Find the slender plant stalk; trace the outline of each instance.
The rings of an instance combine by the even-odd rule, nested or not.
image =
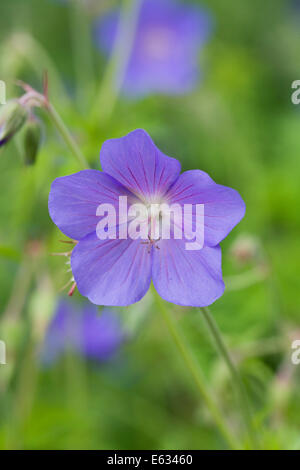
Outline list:
[[[42,108],[47,111],[53,123],[71,151],[83,169],[89,168],[88,163],[64,122],[52,104],[50,103],[48,95],[48,76],[47,71],[44,76],[43,89],[43,94],[39,93],[29,85],[22,81],[18,81],[18,85],[21,86],[26,93],[18,100],[24,106],[28,106],[30,109],[34,107],[38,107]]]
[[[89,408],[88,378],[86,372],[86,363],[84,358],[74,356],[71,351],[68,350],[64,361],[65,365],[66,397],[66,402],[65,406],[70,409],[71,412],[76,412],[76,416],[84,423],[87,419]],[[77,448],[81,448],[90,443],[91,436],[89,435],[90,431],[90,425],[84,433],[84,439],[83,436],[82,429],[74,429],[71,439],[67,437],[66,448],[68,449]]]
[[[163,301],[153,288],[153,291],[156,301],[158,307],[163,316],[170,333],[173,338],[174,342],[194,380],[197,388],[202,398],[210,412],[220,432],[231,448],[236,449],[240,448],[236,440],[224,419],[218,407],[215,403],[211,396],[211,394],[208,390],[202,373],[191,351],[182,335],[177,327],[176,323],[173,319]]]
[[[261,266],[258,266],[246,272],[236,275],[229,276],[225,279],[226,291],[230,291],[244,289],[263,281],[268,277],[267,269]]]
[[[111,116],[120,92],[123,83],[135,36],[136,28],[141,4],[141,0],[123,0],[122,3],[117,35],[111,57],[109,61],[96,98],[92,116],[96,118],[99,117],[101,121],[105,121]]]
[[[80,164],[83,169],[89,168],[89,165],[87,161],[76,143],[62,119],[55,109],[52,104],[48,103],[46,108],[53,123],[71,151]]]
[[[17,373],[16,382],[16,389],[12,398],[10,414],[10,418],[8,426],[7,441],[7,448],[12,450],[24,448],[24,444],[25,426],[32,411],[36,389],[37,381],[37,372],[36,357],[34,345],[32,338],[29,338],[29,343],[23,352],[22,364]]]
[[[23,32],[14,34],[8,41],[8,42],[5,46],[7,50],[17,54],[25,61],[28,62],[31,67],[40,79],[41,70],[47,70],[52,87],[58,91],[60,102],[71,104],[68,96],[65,92],[65,88],[58,71],[54,62],[47,52],[38,41],[34,39],[32,35]]]
[[[72,0],[70,10],[70,20],[71,36],[74,68],[76,79],[76,93],[78,103],[81,109],[86,109],[90,102],[90,99],[94,96],[95,88],[93,60],[90,27],[85,6],[83,0]]]
[[[247,394],[244,384],[236,367],[224,342],[220,331],[208,307],[203,307],[199,309],[202,313],[205,321],[215,341],[218,350],[220,354],[223,358],[226,363],[229,370],[231,374],[238,393],[241,409],[244,420],[245,426],[247,430],[252,447],[258,447],[258,441],[253,425],[251,416],[251,412]]]
[[[7,305],[2,315],[1,320],[2,325],[4,321],[19,321],[20,316],[22,311],[25,304],[26,298],[29,288],[30,288],[34,270],[34,266],[26,254],[25,255],[18,269]]]

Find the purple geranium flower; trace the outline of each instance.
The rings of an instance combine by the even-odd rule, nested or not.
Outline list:
[[[244,215],[245,207],[243,200],[235,190],[217,184],[203,171],[193,170],[180,174],[181,167],[178,161],[163,154],[155,145],[148,134],[142,130],[135,130],[123,138],[108,140],[103,144],[100,155],[103,172],[95,170],[85,170],[69,176],[58,178],[53,182],[49,198],[49,211],[51,218],[64,234],[79,241],[73,250],[71,257],[71,268],[80,293],[96,304],[107,305],[127,305],[139,301],[146,293],[150,286],[151,278],[158,293],[166,300],[180,305],[201,306],[209,305],[222,295],[224,288],[221,267],[221,251],[219,244]],[[186,249],[186,239],[162,239],[156,242],[158,249],[149,241],[148,246],[139,239],[122,238],[101,240],[95,232],[100,218],[95,214],[100,204],[112,204],[118,213],[120,196],[127,196],[131,202],[138,200],[146,206],[156,203],[177,204],[181,207],[186,204],[205,204],[204,225],[204,246],[201,250],[191,251]]]
[[[199,77],[198,56],[199,47],[206,41],[211,29],[211,23],[210,16],[204,11],[198,7],[177,2],[173,0],[143,0],[138,20],[136,32],[123,86],[125,93],[129,95],[143,95],[154,92],[174,94],[187,92],[194,87]],[[118,29],[119,12],[113,12],[103,19],[100,19],[96,26],[96,41],[103,51],[110,55],[112,50]]]
[[[73,303],[61,300],[58,305],[53,319],[47,331],[41,354],[41,359],[44,364],[51,364],[68,350],[75,352],[89,359],[100,361],[106,361],[111,358],[118,349],[125,337],[118,314],[109,309],[105,309],[99,315],[97,308],[90,304],[86,304],[83,308],[75,307]]]

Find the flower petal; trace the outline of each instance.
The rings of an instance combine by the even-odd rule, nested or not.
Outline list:
[[[80,344],[80,320],[75,308],[71,303],[64,299],[61,299],[56,308],[55,314],[47,330],[40,356],[42,364],[45,366],[49,365],[56,361],[67,349],[75,350],[79,348]]]
[[[204,204],[204,246],[216,246],[224,239],[233,228],[243,217],[245,213],[245,204],[238,192],[231,188],[217,184],[210,178],[208,174],[200,170],[192,170],[183,173],[178,179],[169,191],[166,196],[170,203],[177,203],[183,206],[185,204]]]
[[[120,316],[113,310],[107,308],[102,311],[100,316],[97,311],[97,307],[90,304],[84,308],[82,318],[82,351],[85,356],[102,361],[110,359],[117,350],[125,338],[125,336],[120,319]]]
[[[206,247],[198,251],[186,251],[184,240],[176,240],[163,240],[159,242],[159,250],[153,249],[153,260],[152,275],[154,286],[161,297],[168,301],[179,305],[203,307],[211,304],[223,294],[224,290],[224,284],[222,279],[221,260],[221,250],[219,246],[215,247]]]
[[[49,199],[49,214],[53,221],[65,235],[79,241],[79,239],[96,230],[96,226],[100,219],[96,214],[99,204],[106,203],[112,204],[118,213],[119,196],[123,195],[129,197],[128,201],[133,201],[133,195],[117,181],[110,176],[95,170],[84,170],[75,174],[58,178],[52,183]]]
[[[151,255],[148,254],[146,246],[141,244],[141,240],[131,240],[130,238],[122,240],[118,239],[112,239],[102,240],[98,239],[96,233],[93,233],[80,240],[73,250],[71,258],[71,263],[72,271],[80,293],[88,298],[93,303],[98,305],[117,306],[124,306],[129,305],[138,301],[145,295],[150,285],[151,279]]]
[[[100,154],[100,158],[103,170],[105,172],[116,179],[131,191],[145,200],[153,199],[153,197],[164,195],[169,188],[179,176],[181,167],[179,161],[163,154],[155,145],[150,137],[144,130],[138,129],[121,138],[108,140],[103,145]]]

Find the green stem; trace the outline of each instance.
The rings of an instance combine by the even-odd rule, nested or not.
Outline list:
[[[220,354],[223,358],[226,363],[229,370],[231,374],[237,390],[239,398],[241,409],[245,424],[251,443],[252,447],[258,447],[258,440],[255,432],[253,427],[250,407],[249,405],[247,393],[244,384],[236,367],[224,342],[220,331],[208,307],[203,307],[199,309],[202,313],[206,323],[215,341],[218,350]]]
[[[60,102],[67,102],[69,105],[69,100],[65,92],[65,89],[59,73],[54,62],[39,42],[32,37],[32,35],[25,33],[15,33],[8,41],[5,45],[5,50],[18,54],[23,60],[28,62],[40,80],[42,70],[47,71],[51,88],[56,90],[59,95]]]
[[[96,97],[93,115],[95,117],[100,116],[101,121],[107,120],[112,113],[122,87],[135,36],[136,28],[141,4],[141,0],[123,0],[120,15],[117,37],[114,46],[113,51],[105,72],[100,88]]]
[[[82,1],[72,0],[70,10],[70,20],[71,34],[74,69],[76,77],[76,93],[79,104],[82,109],[86,109],[89,101],[94,95],[94,81],[93,58],[92,53],[93,49],[90,38],[90,27],[87,15],[87,13]]]
[[[53,123],[71,151],[82,167],[84,169],[89,168],[89,165],[87,161],[76,143],[62,119],[53,106],[49,102],[45,109],[47,110],[51,119]]]
[[[229,276],[224,279],[226,287],[226,292],[230,291],[244,289],[262,281],[266,280],[268,273],[264,266],[259,266],[240,274],[236,275]]]
[[[204,378],[192,353],[187,345],[176,324],[165,305],[164,301],[160,297],[153,288],[153,290],[157,304],[159,309],[163,315],[165,322],[182,357],[195,382],[197,388],[202,398],[210,412],[215,422],[224,438],[232,449],[238,449],[239,447],[221,413],[211,397],[211,393],[207,389]]]

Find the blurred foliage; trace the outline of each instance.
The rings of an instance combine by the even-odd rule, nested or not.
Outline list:
[[[9,99],[20,95],[14,80],[22,79],[41,90],[42,72],[48,69],[50,98],[63,117],[93,168],[99,168],[99,150],[104,139],[121,136],[136,128],[145,128],[164,152],[179,159],[184,169],[202,168],[218,182],[236,188],[248,205],[245,218],[223,243],[223,270],[225,279],[233,279],[263,263],[266,275],[242,289],[231,289],[211,308],[246,382],[255,413],[255,421],[263,448],[299,449],[300,393],[299,367],[291,365],[291,337],[300,337],[299,277],[300,193],[300,108],[291,104],[291,83],[299,78],[300,32],[300,14],[293,1],[273,0],[244,2],[213,0],[201,1],[214,15],[214,35],[201,55],[202,79],[196,91],[186,96],[153,96],[137,101],[120,98],[110,119],[103,124],[90,118],[94,98],[90,92],[100,86],[106,64],[88,36],[82,44],[88,44],[92,63],[91,76],[82,84],[77,73],[72,5],[67,2],[40,0],[0,0],[0,78],[6,81]],[[62,236],[49,218],[47,204],[50,185],[55,177],[78,171],[78,165],[43,113],[39,113],[46,125],[44,141],[34,166],[24,167],[18,138],[0,150],[0,338],[7,342],[7,365],[0,368],[0,448],[181,449],[222,448],[226,446],[199,400],[190,377],[177,353],[149,293],[144,301],[132,307],[119,309],[124,325],[131,333],[131,339],[112,362],[105,365],[85,363],[82,358],[66,357],[52,368],[44,370],[39,366],[38,352],[60,288],[68,279],[63,258],[50,257],[51,252],[63,251],[59,241]],[[233,429],[238,429],[239,419],[227,370],[216,353],[199,311],[170,305],[201,366]],[[258,238],[264,259],[253,259],[241,266],[233,260],[230,246],[243,232]],[[83,16],[83,21],[91,22],[110,2],[89,2],[90,6]]]

